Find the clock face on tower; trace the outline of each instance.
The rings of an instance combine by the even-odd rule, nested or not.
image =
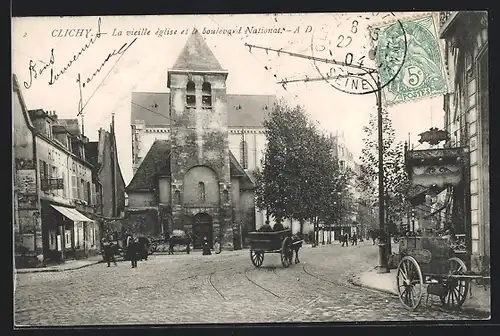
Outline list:
[[[380,90],[391,83],[399,74],[405,61],[407,50],[407,41],[403,25],[393,13],[380,13],[338,13],[336,19],[330,24],[324,24],[313,32],[310,46],[314,67],[320,78],[322,78],[334,88],[342,92],[360,95],[372,93]]]

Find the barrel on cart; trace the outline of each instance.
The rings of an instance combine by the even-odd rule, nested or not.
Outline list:
[[[464,260],[468,260],[468,254],[464,251],[456,251],[447,239],[440,237],[405,237],[400,242],[400,255],[401,259],[397,271],[397,279],[396,284],[400,300],[406,308],[413,311],[417,309],[421,303],[425,288],[427,293],[427,300],[430,295],[439,296],[442,306],[452,309],[460,308],[466,300],[471,280],[490,281],[489,270],[478,273],[468,271]]]
[[[292,264],[293,250],[292,230],[288,229],[282,231],[260,232],[248,232],[248,241],[250,245],[250,255],[252,264],[256,267],[260,267],[264,260],[265,253],[280,253],[283,267],[288,267]]]

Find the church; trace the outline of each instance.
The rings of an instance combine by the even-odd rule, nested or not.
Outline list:
[[[199,33],[195,31],[189,38],[173,66],[167,73],[167,87],[170,92],[133,92],[131,100],[132,154],[134,176],[126,189],[128,201],[125,224],[130,230],[150,236],[157,236],[180,228],[192,236],[194,248],[200,248],[205,236],[212,246],[216,237],[225,249],[241,248],[244,244],[246,233],[262,225],[265,215],[255,208],[255,184],[251,173],[259,167],[266,143],[263,121],[272,109],[276,100],[275,96],[263,95],[226,94],[226,79],[230,73],[222,68],[215,56]]]

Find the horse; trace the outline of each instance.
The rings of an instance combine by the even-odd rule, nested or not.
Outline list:
[[[187,235],[183,235],[185,236],[172,236],[168,239],[169,243],[168,254],[173,255],[174,246],[179,245],[185,245],[187,254],[190,254],[190,250],[191,238]]]
[[[298,255],[299,250],[302,246],[303,240],[300,234],[296,234],[292,235],[292,259],[293,257],[293,252],[295,252],[295,264],[300,263],[300,261]]]

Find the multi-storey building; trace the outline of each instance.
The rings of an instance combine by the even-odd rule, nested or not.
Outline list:
[[[55,112],[47,112],[42,109],[27,111],[16,77],[14,75],[13,90],[13,129],[15,170],[16,176],[17,203],[15,228],[16,254],[20,263],[24,260],[64,261],[69,258],[80,258],[96,253],[99,248],[99,233],[98,226],[92,218],[94,211],[93,195],[95,187],[92,181],[92,165],[85,159],[84,143],[89,140],[80,133],[77,120],[59,120]]]
[[[359,192],[356,181],[356,177],[360,172],[360,167],[351,151],[347,147],[345,141],[345,136],[343,130],[335,134],[331,134],[330,137],[333,143],[333,154],[338,160],[340,169],[345,171],[349,170],[353,177],[349,180],[348,187],[348,191],[352,198],[352,203],[350,207],[351,210],[347,213],[343,214],[341,222],[337,224],[334,231],[335,239],[338,239],[339,235],[343,234],[346,232],[352,234],[356,233],[364,235],[366,230],[362,227],[362,223],[358,223],[357,202],[359,198]]]
[[[490,257],[490,214],[489,169],[489,111],[488,18],[486,12],[467,12],[440,12],[440,37],[444,40],[445,54],[451,85],[451,93],[444,96],[445,126],[451,136],[450,147],[462,147],[468,155],[467,164],[464,182],[454,189],[452,216],[458,231],[463,231],[468,238],[469,248],[472,255],[471,266],[475,269],[488,266]]]

